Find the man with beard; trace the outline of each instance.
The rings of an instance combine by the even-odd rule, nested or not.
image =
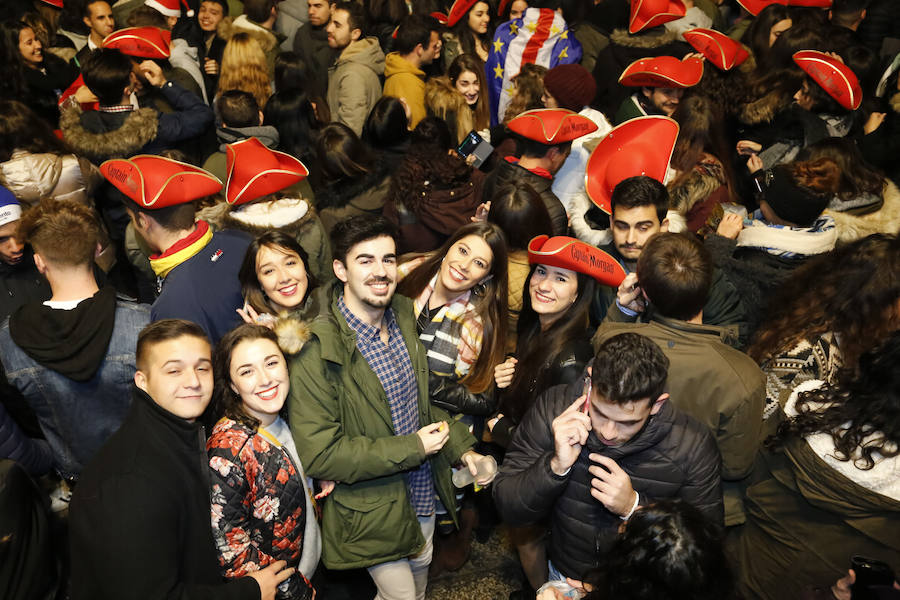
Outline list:
[[[632,286],[637,280],[632,274],[635,270],[645,244],[658,232],[667,231],[669,225],[666,215],[669,204],[669,195],[665,185],[648,176],[636,176],[624,179],[613,190],[611,198],[611,229],[613,244],[601,247],[621,264],[630,277],[625,283]],[[719,269],[714,269],[708,299],[703,308],[703,324],[721,326],[730,330],[726,342],[733,346],[740,347],[744,340],[745,310],[735,287],[727,280]],[[616,289],[608,286],[599,286],[597,295],[591,307],[591,321],[598,324],[606,317],[608,309],[616,302]],[[626,307],[616,305],[622,316],[615,320],[636,320],[639,315]]]
[[[324,502],[322,526],[322,561],[330,569],[367,568],[378,589],[377,599],[423,599],[425,594],[435,525],[435,491],[455,520],[456,508],[450,466],[461,462],[476,474],[475,463],[482,457],[471,449],[475,441],[466,426],[429,402],[427,356],[417,337],[412,300],[395,294],[397,278],[396,233],[386,219],[355,216],[338,223],[332,231],[333,269],[338,281],[332,289],[322,288],[322,314],[311,324],[310,338],[291,365],[290,416],[299,455],[309,477],[339,482]],[[486,485],[494,476],[478,476],[478,483]]]

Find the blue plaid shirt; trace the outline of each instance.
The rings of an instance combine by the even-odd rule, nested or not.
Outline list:
[[[420,427],[418,413],[418,388],[410,357],[391,307],[386,310],[383,321],[388,331],[388,344],[381,341],[380,330],[363,322],[349,311],[342,296],[338,300],[338,308],[350,328],[357,334],[356,346],[378,378],[386,394],[395,435],[415,434]],[[418,516],[426,516],[434,513],[434,492],[430,463],[427,459],[421,466],[406,473],[411,503]]]

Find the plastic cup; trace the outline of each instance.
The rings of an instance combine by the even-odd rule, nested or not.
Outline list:
[[[468,467],[464,466],[458,470],[454,470],[452,477],[452,481],[455,487],[462,488],[474,482],[478,479],[484,479],[496,473],[498,469],[497,463],[493,456],[487,455],[483,455],[475,461],[477,475],[473,476]]]

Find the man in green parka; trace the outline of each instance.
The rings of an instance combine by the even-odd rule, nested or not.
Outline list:
[[[290,421],[301,460],[308,476],[338,482],[323,504],[323,563],[330,569],[368,568],[378,590],[377,599],[424,599],[435,523],[435,493],[454,516],[455,498],[451,483],[451,464],[463,463],[474,473],[478,454],[471,449],[475,442],[465,426],[430,404],[428,393],[428,370],[425,352],[417,337],[411,300],[394,294],[397,278],[396,233],[385,219],[359,215],[338,223],[332,231],[333,268],[339,283],[332,289],[322,289],[324,310],[311,326],[311,337],[291,363]],[[488,484],[493,475],[478,482]]]

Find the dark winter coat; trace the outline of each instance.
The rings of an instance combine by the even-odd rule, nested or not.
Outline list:
[[[556,356],[549,357],[530,378],[530,384],[524,397],[512,397],[509,393],[502,394],[500,411],[504,416],[498,420],[491,431],[492,441],[503,447],[508,448],[521,419],[515,413],[524,415],[531,406],[535,398],[554,386],[570,384],[577,381],[583,381],[582,375],[594,355],[588,336],[584,336],[567,340]]]
[[[293,43],[293,49],[306,63],[310,71],[310,79],[313,84],[310,95],[321,98],[325,97],[328,85],[328,70],[340,54],[340,50],[331,49],[327,41],[327,33],[325,25],[316,28],[307,22],[297,30]]]
[[[722,339],[726,334],[721,328],[701,325],[655,315],[648,323],[618,323],[607,321],[600,326],[593,340],[596,347],[615,335],[628,332],[641,334],[651,339],[659,346],[670,361],[666,390],[670,395],[670,401],[680,410],[707,426],[716,439],[722,458],[722,475],[727,527],[744,522],[741,486],[750,474],[760,445],[760,437],[766,393],[766,378],[756,363],[745,354],[725,344]]]
[[[365,214],[377,216],[382,214],[386,196],[390,186],[390,179],[384,168],[378,168],[360,179],[352,181],[342,180],[320,186],[314,187],[316,207],[325,230],[329,233],[336,223],[352,216]]]
[[[521,181],[530,185],[540,196],[550,216],[553,229],[551,236],[557,236],[566,235],[568,228],[568,218],[564,207],[551,188],[553,181],[552,177],[544,177],[522,167],[510,156],[498,162],[498,167],[486,178],[483,195],[485,199],[493,198],[497,189],[504,185]]]
[[[226,583],[221,574],[210,524],[210,491],[205,430],[199,423],[186,421],[164,409],[145,393],[135,387],[131,411],[123,424],[83,472],[69,509],[72,566],[71,595],[72,600],[111,600],[188,599],[256,600],[260,598],[259,586],[251,578],[242,578]]]
[[[22,69],[27,88],[28,99],[20,99],[27,102],[30,108],[54,130],[59,122],[59,110],[57,104],[60,96],[78,76],[78,70],[60,58],[47,51],[43,57],[42,70],[26,67]]]
[[[566,410],[583,391],[581,380],[568,385],[551,388],[539,397],[516,431],[494,484],[493,496],[499,511],[510,525],[532,524],[549,517],[551,532],[548,554],[550,560],[563,575],[581,580],[590,569],[595,568],[616,537],[621,520],[590,495],[591,479],[589,454],[594,453],[613,459],[629,476],[642,504],[647,505],[656,499],[679,498],[693,505],[716,523],[724,522],[720,474],[721,462],[715,440],[706,427],[665,402],[657,414],[650,417],[643,430],[622,446],[612,448],[601,443],[592,431],[572,469],[564,476],[555,475],[549,466],[555,450],[551,421]]]
[[[26,303],[47,301],[51,296],[51,291],[46,279],[36,269],[30,247],[26,246],[22,259],[17,264],[13,265],[0,261],[0,320],[4,320],[18,308]]]
[[[196,254],[171,270],[162,282],[162,290],[151,308],[151,321],[171,318],[179,318],[191,321],[201,326],[214,344],[227,332],[242,322],[235,310],[244,304],[238,277],[238,272],[251,239],[245,232],[225,230],[216,232],[207,245]]]

